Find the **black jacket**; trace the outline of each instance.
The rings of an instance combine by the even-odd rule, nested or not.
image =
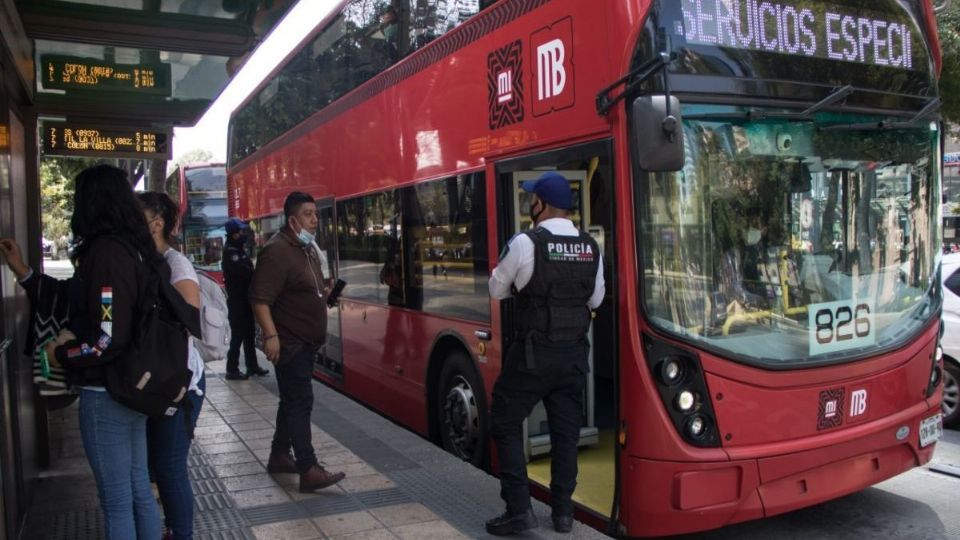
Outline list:
[[[247,297],[254,272],[254,265],[243,245],[228,240],[223,252],[222,267],[229,303],[237,302],[248,303]]]
[[[67,369],[69,382],[75,386],[104,386],[104,366],[121,358],[133,338],[136,305],[142,277],[142,266],[134,254],[117,240],[107,237],[93,239],[91,244],[81,255],[77,272],[79,284],[75,289],[78,294],[71,294],[70,328],[78,338],[56,348],[57,361]]]

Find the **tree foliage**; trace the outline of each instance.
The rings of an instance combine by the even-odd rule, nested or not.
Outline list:
[[[214,155],[210,150],[203,148],[196,148],[180,156],[175,163],[177,167],[187,164],[196,163],[209,163],[214,161]]]
[[[938,14],[939,35],[943,51],[943,67],[940,80],[940,95],[943,101],[942,113],[947,122],[954,125],[960,124],[960,1],[954,0],[947,9]]]
[[[95,164],[97,160],[91,159],[59,157],[42,157],[40,165],[41,200],[41,209],[43,236],[48,239],[55,241],[70,234],[70,220],[73,210],[73,179],[84,169]]]

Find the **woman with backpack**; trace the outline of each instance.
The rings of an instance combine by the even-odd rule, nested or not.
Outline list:
[[[135,315],[138,311],[137,300],[143,278],[143,262],[152,265],[164,265],[163,257],[155,250],[142,209],[134,194],[125,172],[110,165],[98,165],[82,171],[75,179],[74,210],[70,223],[76,248],[78,287],[70,299],[70,331],[63,331],[46,345],[45,351],[52,365],[66,367],[68,382],[80,393],[79,422],[84,449],[95,478],[104,519],[105,535],[108,540],[155,540],[160,538],[160,518],[150,486],[147,465],[146,416],[116,401],[106,389],[108,374],[119,363],[131,360],[126,353],[133,343]]]
[[[157,485],[168,531],[166,536],[177,540],[188,540],[193,538],[193,522],[194,502],[187,461],[193,431],[202,405],[205,386],[204,363],[192,340],[189,341],[188,358],[174,360],[187,362],[193,376],[185,403],[174,416],[150,417],[147,423],[148,452],[150,468]],[[158,252],[162,255],[171,269],[170,282],[190,305],[200,308],[201,296],[197,274],[189,260],[171,245],[175,240],[174,232],[177,228],[180,214],[178,205],[165,193],[148,192],[139,194],[149,231]]]

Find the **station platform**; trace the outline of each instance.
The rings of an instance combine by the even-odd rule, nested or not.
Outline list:
[[[319,459],[331,470],[346,472],[347,477],[337,485],[313,494],[300,494],[297,489],[297,474],[267,475],[266,467],[278,401],[276,384],[272,371],[267,377],[245,381],[225,381],[225,362],[207,363],[207,391],[189,461],[195,496],[195,538],[202,540],[280,540],[339,539],[348,540],[494,538],[484,531],[484,521],[504,511],[496,478],[449,455],[440,448],[319,383],[314,383],[313,440]],[[51,413],[51,423],[56,423],[52,465],[38,483],[23,538],[58,540],[89,540],[102,538],[102,525],[94,480],[83,451],[77,424],[77,405]],[[534,500],[541,527],[517,538],[591,539],[608,537],[578,522],[570,535],[553,532],[549,507]]]

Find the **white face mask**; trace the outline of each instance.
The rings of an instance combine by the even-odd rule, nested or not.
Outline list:
[[[746,241],[747,245],[751,246],[755,245],[760,241],[761,237],[761,231],[758,229],[750,227],[748,230],[746,237]]]
[[[297,235],[300,242],[304,245],[309,245],[315,238],[315,234],[308,232],[299,222],[295,217],[294,220],[297,224],[300,229]]]

